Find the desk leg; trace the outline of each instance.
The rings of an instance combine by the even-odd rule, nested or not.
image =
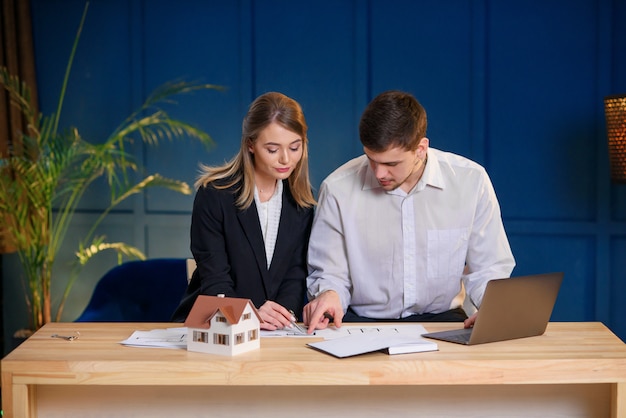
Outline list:
[[[612,384],[612,393],[611,418],[617,418],[626,417],[626,382],[619,383]]]
[[[14,416],[13,411],[13,389],[12,374],[7,372],[1,373],[1,381],[2,395],[4,395],[2,398],[2,408],[3,416],[9,417]]]
[[[28,418],[36,416],[36,412],[35,404],[36,400],[35,387],[23,384],[7,384],[3,375],[2,390],[2,402],[3,416],[7,418],[14,418],[23,417]]]

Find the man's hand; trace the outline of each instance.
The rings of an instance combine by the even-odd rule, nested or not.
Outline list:
[[[464,328],[472,328],[476,320],[478,313],[479,312],[476,312],[464,321]]]
[[[319,295],[305,306],[303,312],[303,320],[305,325],[308,326],[307,334],[312,334],[315,329],[325,329],[328,325],[330,321],[329,317],[333,318],[336,327],[341,327],[344,314],[339,296],[334,290],[328,290]]]

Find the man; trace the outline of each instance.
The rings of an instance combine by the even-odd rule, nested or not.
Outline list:
[[[425,110],[412,95],[398,91],[388,91],[377,96],[364,111],[358,128],[365,154],[348,162],[327,177],[321,185],[308,251],[309,274],[307,282],[310,303],[304,307],[304,321],[310,331],[326,328],[332,318],[338,328],[344,322],[389,321],[464,321],[465,327],[473,326],[476,314],[468,318],[461,306],[462,284],[474,305],[479,308],[487,282],[492,279],[509,277],[515,264],[501,219],[500,208],[491,182],[483,167],[463,157],[431,148],[426,133],[427,120]]]

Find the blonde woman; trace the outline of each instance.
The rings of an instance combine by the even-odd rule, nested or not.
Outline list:
[[[300,316],[305,296],[305,281],[307,274],[306,256],[315,202],[311,189],[308,170],[307,127],[301,107],[296,101],[280,93],[271,92],[259,96],[251,105],[243,121],[240,151],[232,160],[221,166],[204,166],[196,184],[197,191],[193,206],[191,230],[191,250],[197,265],[185,295],[173,316],[173,321],[184,321],[198,295],[223,295],[251,299],[259,311],[262,319],[261,329],[274,330],[290,326],[293,316],[290,310]]]

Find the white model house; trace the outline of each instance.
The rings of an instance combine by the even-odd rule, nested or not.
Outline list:
[[[199,295],[192,308],[184,324],[188,328],[187,343],[187,350],[192,351],[224,355],[234,355],[260,348],[260,326],[261,318],[256,308],[249,299]]]

